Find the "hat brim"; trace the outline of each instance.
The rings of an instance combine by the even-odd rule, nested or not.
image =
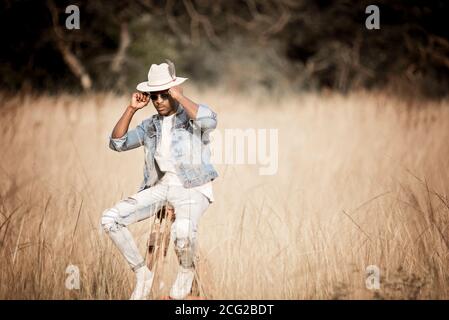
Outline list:
[[[142,82],[137,85],[136,89],[142,92],[153,92],[165,90],[177,85],[179,85],[188,80],[188,78],[178,77],[175,80],[167,84],[158,86],[152,86],[148,85],[148,82]]]

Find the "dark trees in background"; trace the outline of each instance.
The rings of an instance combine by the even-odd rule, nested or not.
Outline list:
[[[223,74],[230,75],[230,64],[234,65],[236,70],[244,70],[252,61],[255,65],[258,84],[270,88],[287,83],[296,89],[314,89],[327,88],[346,91],[356,88],[379,88],[383,86],[404,84],[434,98],[447,94],[449,79],[449,38],[447,24],[447,6],[444,1],[333,1],[329,0],[229,1],[186,0],[180,1],[60,1],[56,0],[36,1],[27,0],[9,1],[2,0],[0,10],[0,30],[2,42],[0,53],[0,84],[3,89],[15,90],[29,88],[40,90],[125,89],[145,77],[149,64],[162,61],[165,56],[175,61],[180,72],[193,73],[197,81],[220,81]],[[65,26],[65,8],[72,4],[78,5],[81,13],[81,30],[67,30]],[[365,7],[375,3],[380,9],[380,30],[366,30],[365,25]],[[241,77],[236,73],[233,79]]]

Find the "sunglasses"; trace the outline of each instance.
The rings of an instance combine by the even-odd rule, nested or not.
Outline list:
[[[169,93],[161,93],[157,94],[155,93],[151,93],[150,96],[151,100],[155,100],[154,101],[158,100],[158,98],[160,95],[162,99],[165,100],[169,99],[170,95]]]

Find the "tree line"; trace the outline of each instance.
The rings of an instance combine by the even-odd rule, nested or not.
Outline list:
[[[447,7],[445,1],[373,1],[293,0],[248,0],[210,1],[206,0],[158,1],[152,0],[118,1],[20,0],[14,1],[2,0],[0,12],[0,31],[3,44],[0,54],[1,87],[5,90],[70,90],[74,91],[103,89],[124,90],[145,78],[149,65],[167,58],[176,62],[178,73],[189,74],[201,83],[219,83],[223,81],[244,89],[244,84],[258,85],[269,89],[278,86],[289,86],[296,89],[311,90],[326,88],[346,92],[355,88],[380,88],[393,85],[416,89],[428,96],[439,97],[447,94],[449,74],[449,38],[445,15]],[[378,5],[380,14],[380,30],[368,30],[365,25],[366,16],[365,9],[370,4]],[[66,29],[65,22],[69,15],[65,11],[69,5],[77,5],[80,13],[80,29]]]

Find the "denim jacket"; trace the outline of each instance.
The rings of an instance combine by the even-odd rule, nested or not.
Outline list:
[[[175,167],[176,173],[185,188],[190,188],[202,185],[217,178],[218,174],[210,162],[209,133],[217,127],[217,114],[206,105],[199,104],[196,119],[190,119],[187,114],[182,105],[178,104],[173,127],[171,134],[172,141],[170,150],[175,161]],[[128,131],[122,138],[112,138],[112,135],[109,136],[109,147],[113,150],[120,152],[136,148],[144,145],[145,161],[143,173],[144,177],[138,192],[154,185],[163,175],[154,158],[157,146],[161,138],[161,125],[163,116],[156,114],[151,117],[144,120],[134,129]]]

